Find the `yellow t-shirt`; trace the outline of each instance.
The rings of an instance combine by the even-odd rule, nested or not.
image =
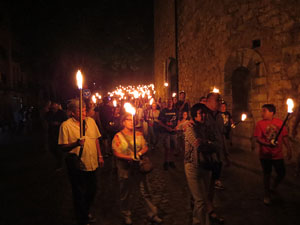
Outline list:
[[[132,156],[133,156],[134,152],[133,146],[133,135],[126,135],[121,132],[118,132],[114,137],[112,143],[112,147],[115,152],[121,153],[125,155]],[[136,147],[137,153],[143,149],[143,148],[146,144],[146,142],[142,134],[143,133],[137,132],[136,135]]]

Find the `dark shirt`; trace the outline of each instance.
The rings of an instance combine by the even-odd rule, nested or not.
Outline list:
[[[177,110],[173,108],[174,109],[170,109],[166,108],[160,112],[158,119],[159,120],[164,124],[169,127],[175,129],[176,125],[177,125],[178,115]],[[162,127],[161,128],[161,132],[165,133],[176,134],[176,132],[175,131],[169,132],[166,128]]]
[[[223,148],[223,144],[224,124],[223,119],[220,112],[218,111],[213,111],[206,107],[206,116],[205,121],[204,123],[208,130],[209,127],[208,134],[208,139],[214,144],[217,151],[220,152],[221,152]]]
[[[186,101],[185,105],[184,102],[179,100],[175,105],[175,108],[179,111],[183,104],[184,104],[183,108],[180,112],[181,113],[186,111],[187,113],[189,110],[189,106],[187,102]]]

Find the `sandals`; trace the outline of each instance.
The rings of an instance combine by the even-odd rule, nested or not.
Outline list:
[[[223,217],[218,216],[214,211],[211,211],[209,214],[209,218],[212,224],[224,224],[225,221]]]

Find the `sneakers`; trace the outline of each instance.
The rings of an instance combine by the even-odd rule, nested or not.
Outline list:
[[[176,167],[175,163],[172,161],[170,161],[169,164],[170,168],[171,168],[175,169]]]
[[[216,180],[215,183],[215,187],[214,185],[215,189],[224,190],[225,188],[220,180]]]

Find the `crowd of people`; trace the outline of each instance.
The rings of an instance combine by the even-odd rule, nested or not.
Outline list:
[[[191,205],[193,209],[193,224],[207,224],[211,222],[215,224],[224,224],[224,218],[218,215],[214,210],[213,201],[215,189],[225,189],[221,180],[222,169],[224,165],[230,166],[229,148],[231,141],[231,131],[235,126],[232,116],[227,110],[227,105],[219,93],[210,92],[207,96],[200,98],[198,103],[191,106],[184,92],[179,92],[179,99],[175,96],[164,101],[160,99],[136,98],[129,100],[136,110],[134,125],[132,115],[125,111],[124,105],[127,101],[108,97],[104,97],[101,103],[95,103],[88,99],[83,106],[82,116],[84,120],[84,138],[80,138],[79,100],[73,99],[68,103],[67,110],[63,111],[57,102],[52,102],[49,111],[44,114],[47,122],[49,148],[55,157],[57,164],[57,171],[61,171],[63,164],[63,152],[67,153],[65,159],[72,188],[75,212],[78,224],[88,224],[95,222],[95,218],[89,212],[97,191],[96,182],[96,169],[103,166],[107,157],[114,157],[114,165],[117,170],[120,193],[120,211],[124,219],[125,224],[132,224],[132,198],[136,192],[140,192],[145,204],[149,221],[159,224],[164,220],[159,217],[157,208],[151,201],[151,194],[147,179],[147,173],[140,172],[140,163],[147,152],[162,150],[164,161],[162,167],[165,172],[176,168],[174,157],[182,157],[184,162],[184,170],[191,196]],[[273,104],[264,104],[262,108],[262,120],[257,123],[254,134],[257,141],[264,178],[264,203],[267,205],[271,204],[271,193],[278,186],[285,176],[285,168],[282,150],[282,143],[287,147],[288,159],[292,158],[292,150],[288,141],[286,127],[280,134],[278,140],[273,140],[283,122],[279,119],[275,118],[276,108]],[[277,174],[275,181],[271,184],[271,176],[273,166]],[[293,129],[294,135],[300,119],[300,114]]]

